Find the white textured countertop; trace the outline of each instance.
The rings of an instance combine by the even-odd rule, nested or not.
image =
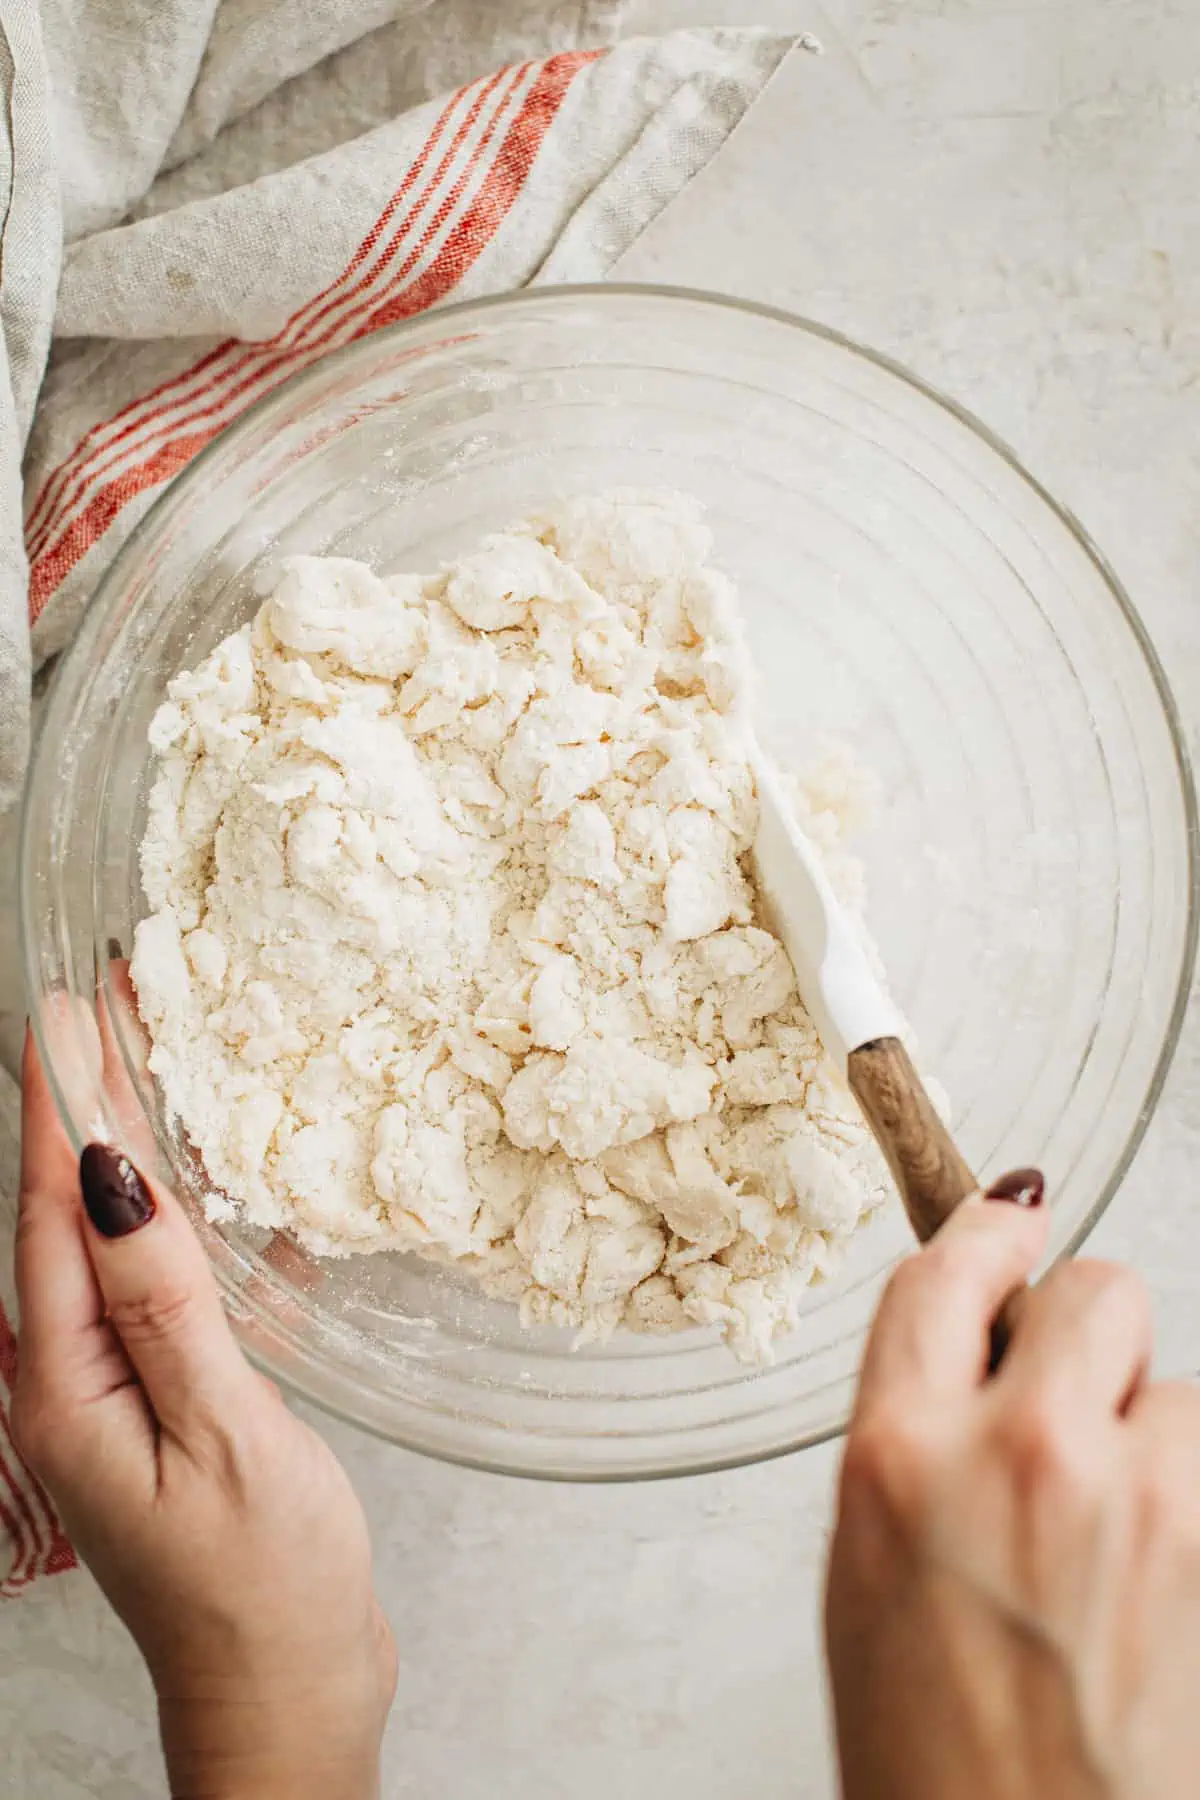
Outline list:
[[[625,276],[729,289],[815,317],[893,354],[982,416],[1091,528],[1126,582],[1161,649],[1194,739],[1200,707],[1200,191],[1200,11],[1191,0],[630,0],[630,28],[751,21],[813,32],[825,54],[795,55],[722,155],[624,260]],[[834,1454],[825,1450],[736,1474],[657,1486],[595,1490],[537,1487],[443,1468],[325,1426],[364,1496],[378,1546],[381,1586],[405,1656],[387,1763],[387,1800],[602,1800],[827,1800],[835,1791],[827,1744],[817,1621]],[[131,1649],[84,1588],[51,1583],[0,1613],[0,1790],[31,1800],[137,1800],[157,1793],[151,1707]],[[1193,1022],[1143,1153],[1093,1245],[1137,1265],[1155,1290],[1164,1368],[1200,1367],[1200,1210],[1193,1198],[1200,1126],[1200,1032]]]

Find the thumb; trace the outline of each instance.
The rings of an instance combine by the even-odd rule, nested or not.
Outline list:
[[[177,1200],[166,1191],[148,1183],[119,1148],[91,1142],[80,1158],[80,1182],[89,1225],[87,1243],[109,1323],[120,1339],[160,1426],[185,1446],[223,1428],[254,1390],[254,1377],[233,1336],[201,1246]]]

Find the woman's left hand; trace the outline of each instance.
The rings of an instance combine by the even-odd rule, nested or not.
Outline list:
[[[374,1597],[368,1535],[361,1509],[339,1465],[321,1439],[290,1415],[274,1389],[250,1367],[232,1335],[201,1246],[174,1197],[144,1178],[118,1150],[93,1144],[76,1164],[31,1041],[25,1055],[22,1168],[17,1263],[22,1326],[13,1420],[24,1455],[52,1493],[73,1542],[144,1653],[156,1688],[172,1793],[179,1800],[367,1799],[377,1793],[380,1743],[396,1680],[395,1646]]]

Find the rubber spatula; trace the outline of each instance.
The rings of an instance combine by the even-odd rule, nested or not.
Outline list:
[[[800,995],[829,1054],[840,1067],[890,1168],[917,1240],[926,1243],[962,1201],[979,1190],[979,1184],[933,1105],[900,1037],[901,1019],[873,971],[856,928],[832,889],[818,852],[797,821],[778,774],[757,747],[752,758],[759,803],[759,824],[751,855],[764,915],[781,938],[793,965]],[[997,1326],[995,1351],[1000,1354],[1027,1290],[1009,1297]]]

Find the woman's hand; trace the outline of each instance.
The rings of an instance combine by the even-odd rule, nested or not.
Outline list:
[[[31,1043],[25,1056],[22,1172],[17,1260],[22,1325],[14,1420],[23,1453],[54,1496],[69,1535],[145,1655],[156,1688],[172,1793],[181,1800],[366,1800],[377,1793],[380,1741],[395,1685],[394,1643],[374,1599],[366,1521],[344,1474],[322,1441],[289,1414],[274,1389],[247,1364],[229,1329],[201,1247],[174,1198],[147,1183],[123,1156],[103,1146],[89,1146],[77,1168]]]
[[[827,1633],[846,1800],[1185,1800],[1193,1800],[1200,1776],[1200,1394],[1185,1386],[1147,1383],[1151,1338],[1146,1294],[1132,1274],[1096,1262],[1060,1265],[1035,1289],[998,1375],[987,1377],[989,1326],[1006,1294],[1029,1275],[1045,1246],[1044,1216],[1001,1204],[973,1200],[891,1281],[872,1334],[843,1466],[839,1516],[827,1595]]]

